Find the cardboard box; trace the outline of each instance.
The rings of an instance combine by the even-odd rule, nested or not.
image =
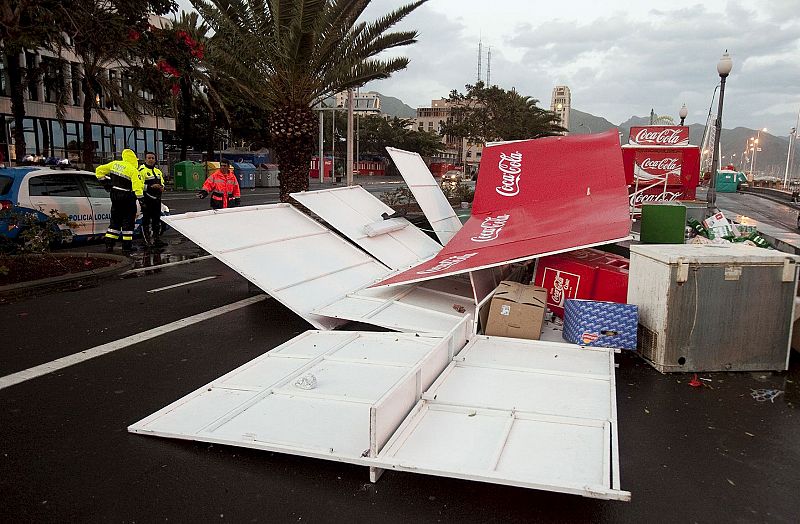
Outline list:
[[[565,304],[563,338],[570,343],[593,347],[604,347],[635,350],[637,349],[638,309],[636,305],[598,301],[569,299]]]
[[[484,334],[493,336],[539,340],[544,319],[547,290],[541,287],[508,281],[502,281],[496,290],[491,301]]]

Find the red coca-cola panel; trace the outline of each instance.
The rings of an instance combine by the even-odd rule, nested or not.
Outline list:
[[[435,257],[372,286],[384,286],[421,281],[530,259],[554,253],[614,242],[626,238],[630,230],[630,217],[619,140],[616,130],[598,134],[552,137],[493,145],[485,148],[481,160],[481,175],[478,181],[470,218],[458,232]]]
[[[689,128],[685,126],[643,126],[639,127],[631,127],[629,135],[629,144],[645,146],[664,146],[669,147],[689,145]]]
[[[700,158],[700,149],[696,146],[669,148],[660,147],[648,148],[632,146],[623,146],[622,150],[625,173],[630,195],[630,205],[634,207],[640,207],[642,203],[677,200],[694,200],[696,196],[696,189],[699,184]],[[663,180],[654,179],[653,173],[661,173],[671,167],[671,158],[675,158],[680,165],[680,175],[670,175],[665,189]],[[651,172],[649,173],[643,168],[642,163]],[[639,179],[638,190],[636,184],[637,176]]]
[[[588,248],[541,258],[538,264],[534,284],[548,289],[547,307],[561,318],[565,300],[574,298],[626,303],[627,299],[628,269],[628,260],[623,257]]]

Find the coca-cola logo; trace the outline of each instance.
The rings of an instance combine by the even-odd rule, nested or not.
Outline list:
[[[682,196],[683,192],[677,192],[663,191],[665,192],[657,193],[645,194],[641,192],[630,195],[629,200],[631,207],[639,207],[644,203],[648,203],[664,201],[672,201],[676,200]]]
[[[510,215],[500,215],[496,217],[486,217],[481,224],[482,229],[480,234],[470,238],[474,242],[489,242],[498,238],[501,231],[509,219]]]
[[[643,145],[676,145],[688,143],[688,138],[682,128],[672,128],[668,127],[655,129],[645,128],[639,128],[638,132],[632,129],[631,138],[633,143]]]
[[[542,285],[549,290],[548,297],[548,305],[563,308],[566,299],[576,297],[578,288],[580,281],[580,276],[575,274],[547,267],[545,267]]]
[[[646,170],[658,170],[664,172],[674,171],[680,169],[681,165],[677,158],[672,158],[652,159],[649,157],[642,160],[641,167]]]
[[[500,153],[500,159],[498,163],[498,168],[502,174],[502,178],[501,185],[496,187],[496,192],[500,195],[506,197],[512,197],[518,194],[520,190],[519,183],[522,167],[522,161],[523,155],[518,151],[507,155],[504,153]]]
[[[455,255],[444,259],[437,264],[433,267],[423,271],[419,271],[416,273],[421,275],[426,274],[436,273],[445,270],[462,262],[476,255],[478,253],[468,253],[463,255]]]

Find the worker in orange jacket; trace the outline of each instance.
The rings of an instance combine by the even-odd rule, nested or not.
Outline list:
[[[225,160],[220,160],[220,168],[212,173],[206,180],[202,188],[197,194],[200,199],[205,198],[210,195],[211,196],[210,203],[212,209],[222,209],[230,207],[236,207],[240,205],[240,188],[236,177],[230,167],[229,161]]]

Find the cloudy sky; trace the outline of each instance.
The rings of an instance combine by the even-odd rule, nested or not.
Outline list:
[[[491,83],[537,98],[548,108],[553,85],[570,86],[573,108],[607,118],[616,125],[633,115],[646,116],[651,110],[675,117],[684,101],[689,109],[688,123],[705,122],[714,89],[719,80],[715,67],[723,51],[728,48],[735,64],[726,84],[724,127],[768,128],[770,133],[785,137],[794,125],[800,108],[800,6],[797,0],[772,0],[765,2],[712,0],[698,1],[563,0],[557,3],[528,0],[430,0],[404,20],[398,28],[418,30],[419,42],[398,51],[411,59],[408,69],[366,87],[399,98],[413,107],[429,105],[432,99],[448,96],[449,90],[474,82],[477,76],[477,51],[479,38],[484,46],[483,70],[485,79],[486,50],[492,46]],[[396,0],[373,0],[363,18],[374,19],[404,3]]]

